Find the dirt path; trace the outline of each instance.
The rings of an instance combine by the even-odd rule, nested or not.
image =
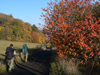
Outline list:
[[[29,59],[27,63],[23,62],[21,63],[17,63],[15,68],[11,73],[7,72],[6,72],[2,74],[0,74],[1,75],[49,75],[49,69],[50,63],[49,63],[51,51],[52,50],[48,49],[44,51],[43,51],[40,53],[36,55]]]

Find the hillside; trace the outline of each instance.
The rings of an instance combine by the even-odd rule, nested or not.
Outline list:
[[[26,22],[24,22],[20,19],[15,19],[12,15],[8,15],[0,13],[0,39],[3,40],[17,41],[28,42],[35,42],[35,41],[31,40],[35,38],[31,36],[33,36],[32,33],[33,32],[38,32],[35,34],[39,33],[38,34],[37,38],[38,37],[37,41],[38,40],[36,43],[43,43],[43,41],[39,42],[41,41],[39,41],[41,37],[42,39],[40,40],[43,40],[43,33],[38,29],[39,28],[35,26],[37,25],[31,25],[30,23]]]

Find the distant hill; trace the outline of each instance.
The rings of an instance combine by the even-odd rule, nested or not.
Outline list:
[[[12,15],[8,15],[0,13],[0,39],[3,40],[1,39],[5,40],[20,41],[33,42],[35,41],[32,41],[32,35],[31,35],[33,31],[36,32],[40,33],[41,31],[35,26],[37,25],[31,25],[30,23],[26,22],[24,22],[20,19],[15,19]]]

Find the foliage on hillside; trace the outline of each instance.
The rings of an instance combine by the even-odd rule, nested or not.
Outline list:
[[[42,40],[43,38],[42,35],[43,37],[43,33],[39,34],[41,33],[39,32],[43,32],[39,30],[35,25],[36,24],[32,25],[31,24],[27,22],[23,22],[21,19],[17,19],[13,18],[13,16],[12,15],[8,15],[0,13],[0,39],[3,40],[19,41],[28,42],[33,42],[40,41],[39,39],[38,39],[34,41],[32,39],[32,38],[37,37],[41,38],[42,36]],[[39,36],[37,36],[37,34],[32,35],[34,34],[32,34],[33,31],[38,33]],[[40,42],[44,43],[42,41]]]

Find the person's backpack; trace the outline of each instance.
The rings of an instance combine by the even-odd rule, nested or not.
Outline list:
[[[23,46],[22,53],[27,53],[27,45],[25,43]]]
[[[12,56],[11,49],[12,48],[8,47],[6,49],[6,55],[8,60],[12,59]]]

